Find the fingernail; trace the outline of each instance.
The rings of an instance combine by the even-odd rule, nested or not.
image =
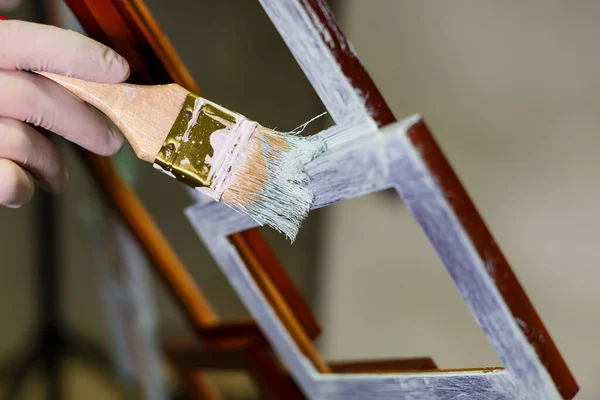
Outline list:
[[[21,208],[24,204],[7,204],[9,205],[4,205],[5,208],[13,209],[17,209]]]

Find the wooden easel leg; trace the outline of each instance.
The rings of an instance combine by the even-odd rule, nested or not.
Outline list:
[[[278,365],[274,355],[269,351],[269,347],[263,343],[251,344],[247,349],[248,363],[247,371],[251,375],[261,394],[265,396],[265,399],[272,400],[305,400],[304,395],[290,376]]]
[[[224,400],[220,393],[213,387],[210,384],[202,373],[198,371],[189,371],[182,368],[176,368],[177,375],[186,391],[194,400]]]

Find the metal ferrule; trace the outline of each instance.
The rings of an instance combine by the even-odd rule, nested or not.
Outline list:
[[[182,108],[155,160],[155,166],[180,181],[193,188],[210,187],[214,178],[214,170],[212,175],[211,168],[216,167],[208,163],[213,159],[215,151],[211,138],[214,132],[224,129],[230,129],[236,125],[238,115],[231,112],[215,104],[209,102],[193,94],[189,94],[186,99]]]

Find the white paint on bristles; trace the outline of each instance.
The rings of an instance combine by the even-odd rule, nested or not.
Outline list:
[[[283,233],[293,242],[300,228],[302,222],[308,214],[314,199],[314,195],[308,186],[309,178],[303,166],[325,151],[325,143],[320,140],[309,140],[294,133],[282,133],[258,126],[252,138],[256,142],[250,145],[241,171],[233,177],[228,189],[226,203],[242,211],[262,225],[266,224]],[[264,165],[255,166],[257,160],[264,160]],[[260,188],[257,194],[255,188]]]

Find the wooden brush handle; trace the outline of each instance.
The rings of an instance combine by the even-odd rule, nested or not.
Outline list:
[[[128,83],[109,84],[95,83],[45,72],[37,72],[60,85],[85,102],[95,107],[105,114],[122,132],[139,158],[148,162],[153,163],[182,107],[189,92],[182,87],[176,84],[149,86],[126,84]]]

